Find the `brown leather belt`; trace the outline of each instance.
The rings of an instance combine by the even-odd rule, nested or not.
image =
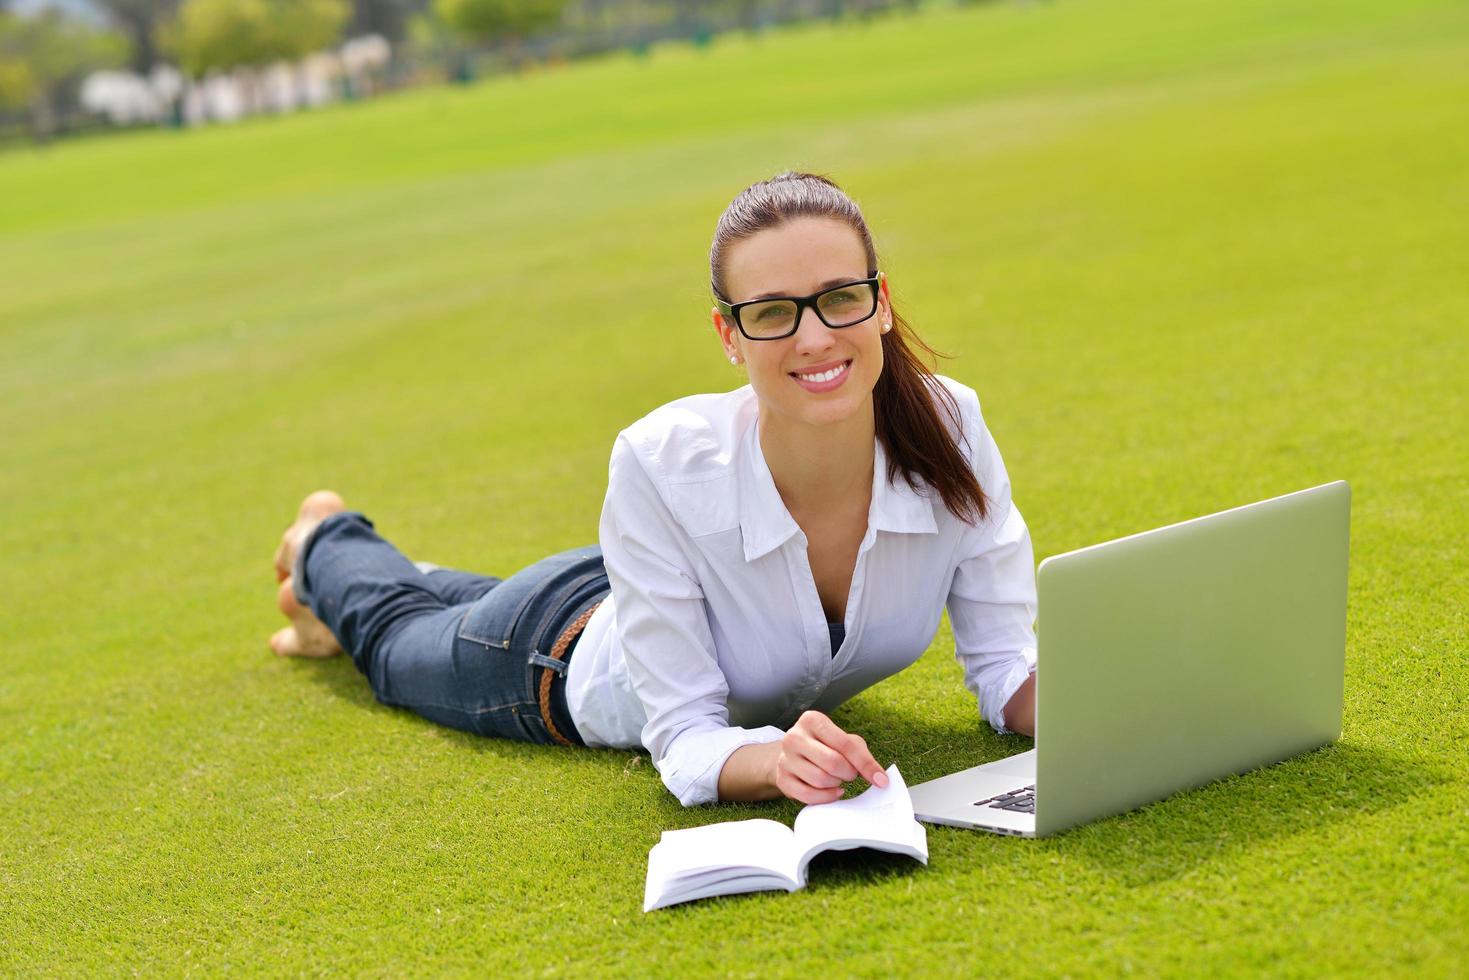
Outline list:
[[[544,666],[539,685],[539,705],[542,718],[552,738],[559,744],[569,746],[576,745],[559,732],[552,719],[551,702],[551,687],[555,675],[551,668]],[[562,660],[571,644],[581,633],[596,610],[601,604],[600,599],[568,625],[558,637],[548,655],[553,660]]]

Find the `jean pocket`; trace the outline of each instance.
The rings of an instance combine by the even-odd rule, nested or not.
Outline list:
[[[458,629],[458,637],[492,648],[508,650],[516,627],[535,597],[535,590],[530,588],[516,588],[513,580],[502,583],[471,605],[461,620]]]
[[[544,607],[547,596],[558,592],[561,584],[569,578],[579,578],[592,568],[601,569],[601,555],[599,547],[591,546],[550,556],[516,573],[493,588],[468,610],[459,627],[459,637],[490,647],[508,650],[523,619],[532,606]]]
[[[543,613],[540,622],[526,626],[534,632],[529,638],[529,650],[532,655],[548,655],[559,637],[560,633],[587,605],[590,600],[607,593],[607,578],[600,566],[594,571],[580,572],[573,578],[558,583],[554,593],[548,593],[542,605]],[[565,673],[564,665],[557,668],[558,673]]]
[[[552,741],[540,717],[538,703],[523,701],[477,712],[475,729],[483,735],[539,744],[545,744]]]
[[[571,586],[577,585],[591,573],[602,571],[600,548],[591,547],[566,551],[548,557],[518,572],[495,587],[469,609],[459,625],[459,637],[493,648],[509,650],[519,635],[529,632],[536,635],[517,641],[527,647],[527,654],[540,642],[545,618],[557,608]]]

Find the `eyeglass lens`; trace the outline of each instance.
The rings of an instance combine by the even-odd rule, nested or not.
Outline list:
[[[814,299],[814,305],[820,319],[829,327],[838,328],[855,324],[870,317],[876,309],[876,290],[867,282],[833,288],[819,294]],[[757,338],[785,336],[794,332],[800,307],[797,301],[789,299],[775,299],[742,306],[740,310],[740,323],[746,333]]]

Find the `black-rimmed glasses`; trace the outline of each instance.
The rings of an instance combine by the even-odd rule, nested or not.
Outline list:
[[[716,299],[720,312],[734,321],[741,334],[751,340],[778,340],[792,335],[796,332],[803,310],[809,305],[827,327],[837,329],[852,326],[871,318],[877,309],[880,276],[875,272],[872,277],[840,284],[804,297],[789,296],[769,297],[733,304]]]

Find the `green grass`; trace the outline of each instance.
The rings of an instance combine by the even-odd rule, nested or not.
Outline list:
[[[0,934],[0,973],[730,973],[1456,973],[1469,953],[1469,778],[1466,774],[1466,382],[1469,378],[1469,8],[1451,2],[1070,0],[956,10],[679,48],[208,131],[126,135],[0,156]],[[715,216],[743,184],[791,165],[834,172],[866,206],[899,301],[932,342],[958,355],[944,370],[979,389],[1041,556],[1336,478],[1354,485],[1345,728],[1339,745],[1041,842],[930,828],[931,864],[851,854],[819,858],[807,891],[716,900],[641,915],[645,854],[663,829],[756,815],[791,818],[792,804],[681,809],[640,753],[562,750],[474,738],[377,705],[351,663],[279,661],[264,646],[277,623],[268,555],[303,492],[332,485],[413,557],[499,573],[594,538],[609,446],[618,428],[670,397],[737,383],[708,331],[705,254]],[[943,633],[921,661],[836,714],[915,782],[1028,745],[980,725]]]

